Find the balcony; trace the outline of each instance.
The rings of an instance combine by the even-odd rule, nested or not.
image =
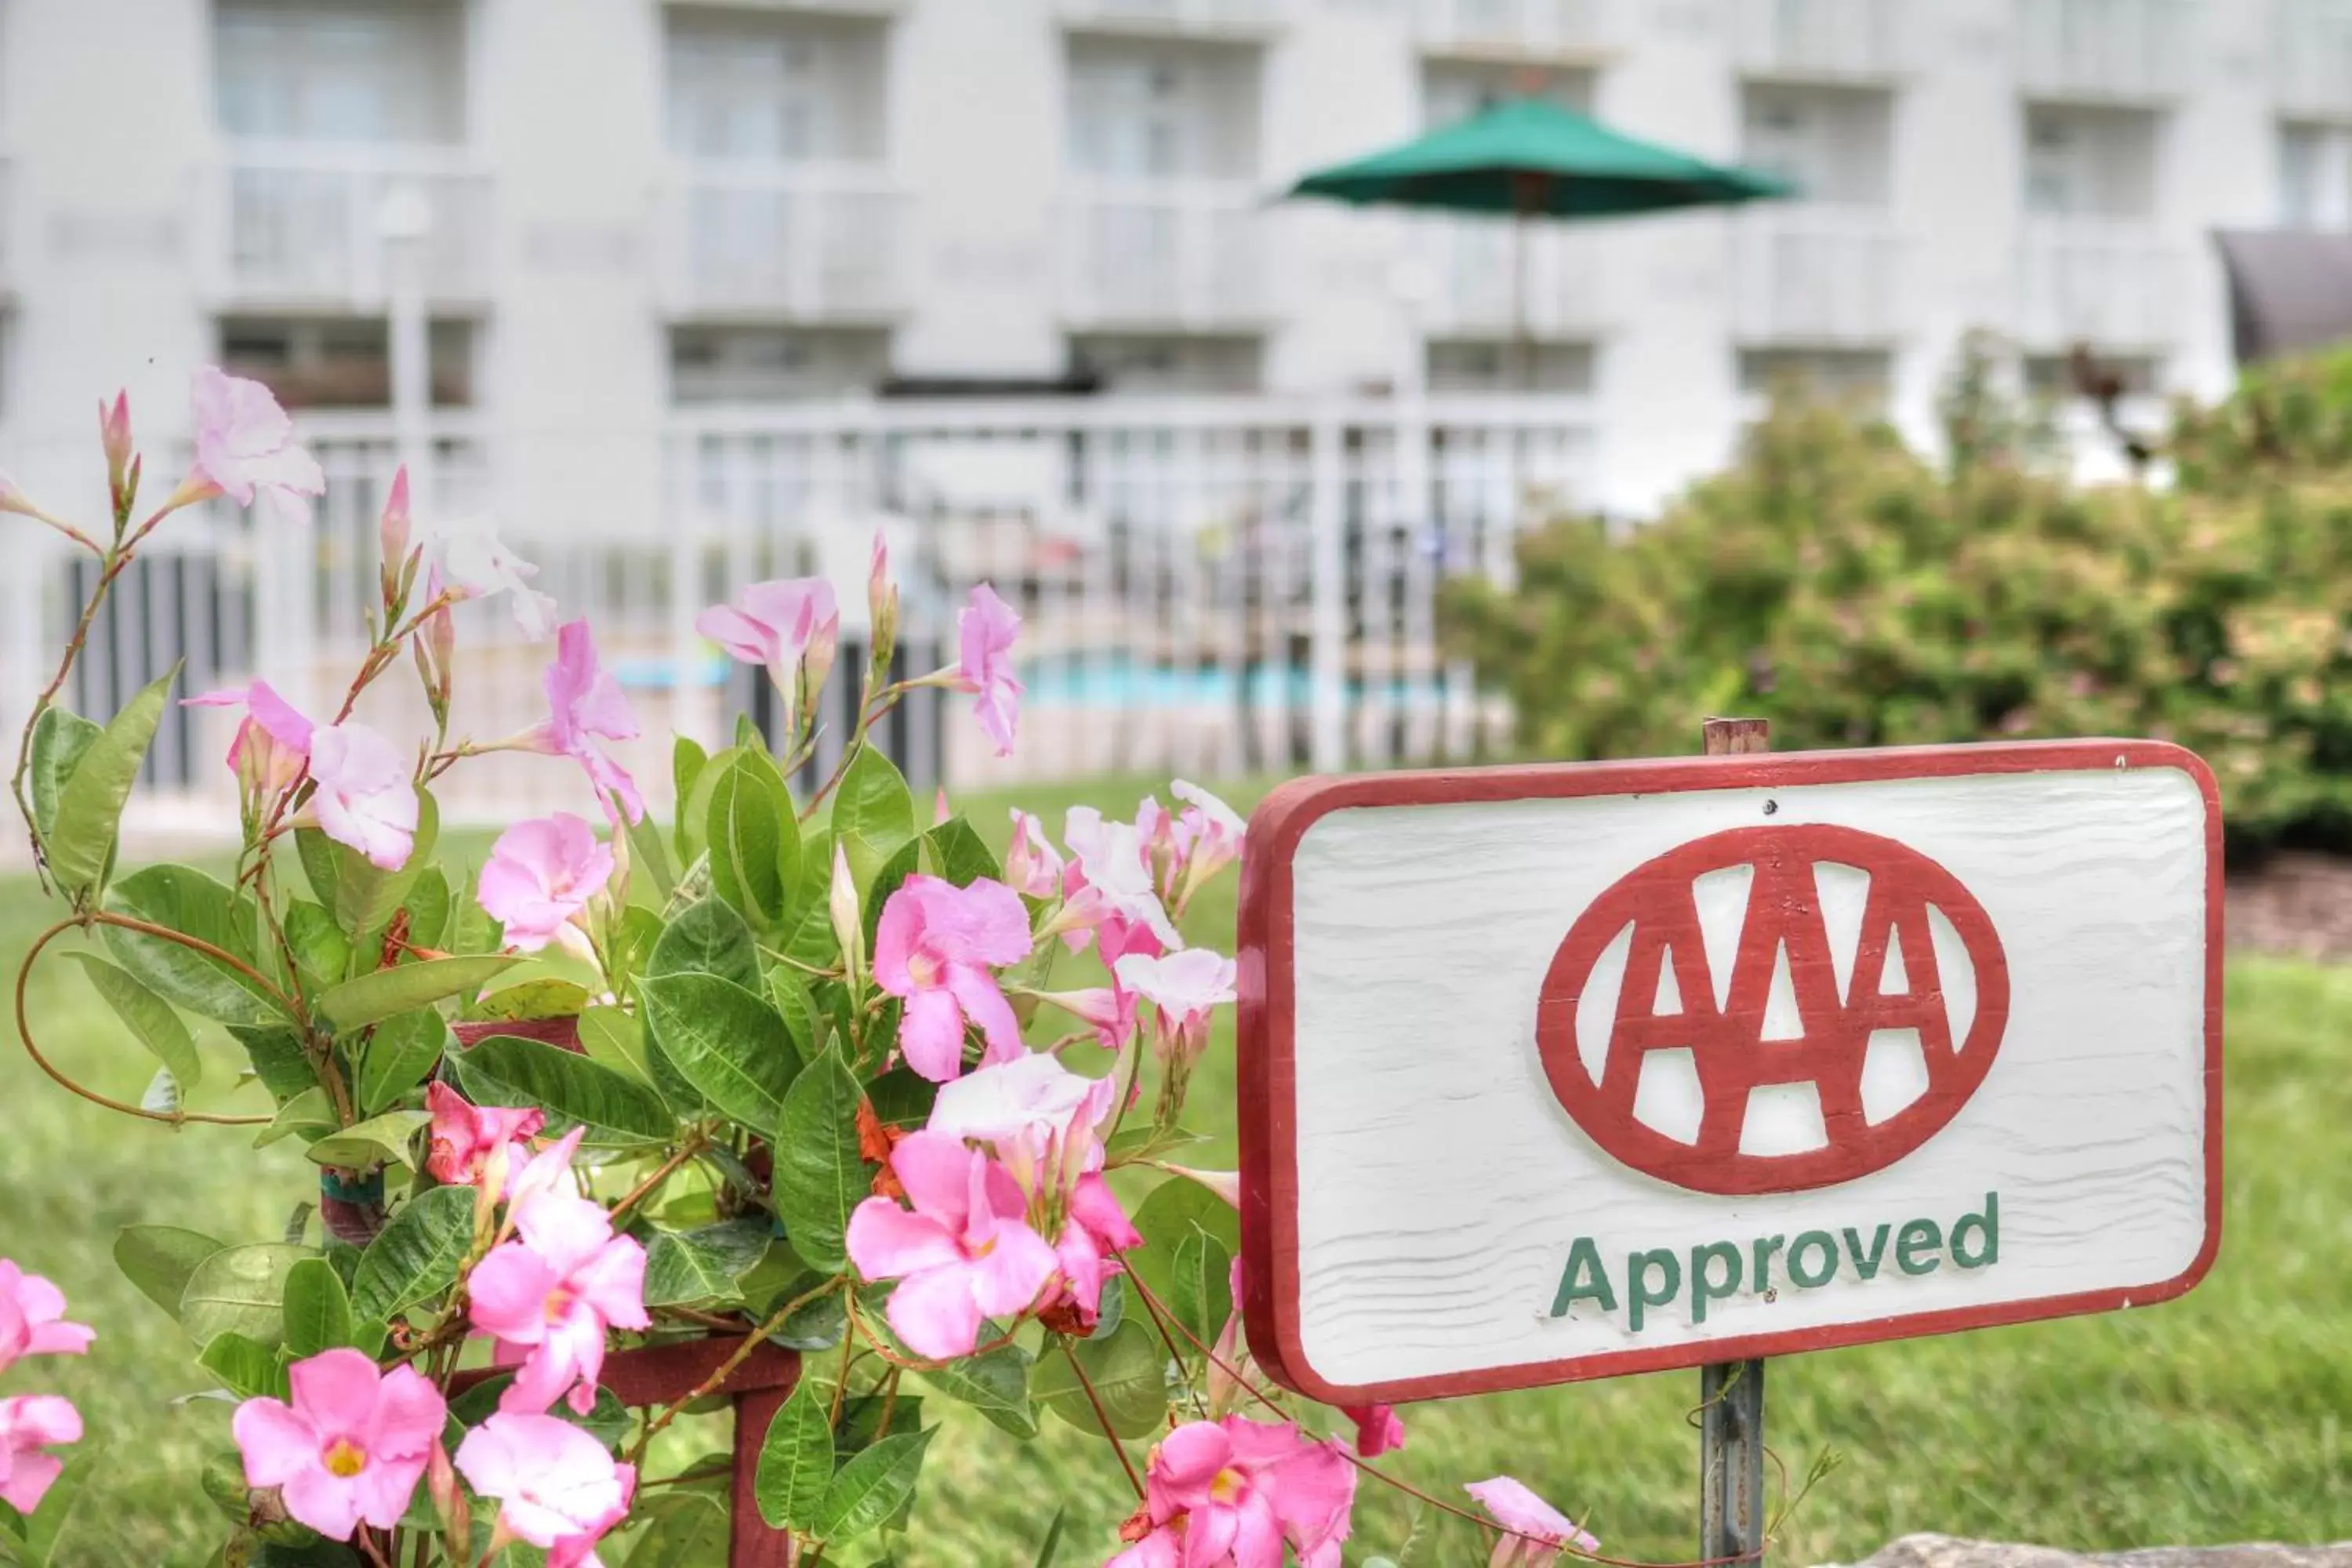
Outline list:
[[[2185,258],[2178,249],[2160,241],[2147,226],[2130,222],[2042,217],[2029,220],[2019,259],[2018,336],[2031,349],[2062,349],[2080,341],[2105,349],[2159,348],[2175,339],[2184,304]]]
[[[1499,340],[1522,335],[1536,341],[1580,340],[1598,336],[1612,316],[1602,237],[1541,223],[1529,224],[1515,235],[1513,224],[1501,220],[1429,218],[1416,220],[1413,250],[1428,295],[1421,323],[1430,336]],[[1519,247],[1525,247],[1523,273]]]
[[[1909,69],[1913,62],[1900,0],[1739,0],[1735,44],[1739,68],[1750,76],[1802,79],[1880,80]]]
[[[1281,30],[1290,19],[1293,0],[1055,0],[1058,12],[1066,26],[1097,31],[1257,38]]]
[[[1473,57],[1538,56],[1585,58],[1606,52],[1622,41],[1622,31],[1614,0],[1414,0],[1414,18],[1418,42],[1426,51]]]
[[[496,213],[493,181],[460,151],[342,143],[242,144],[234,146],[215,184],[210,205],[215,292],[225,304],[271,309],[347,309],[382,302],[386,289],[386,218],[413,197],[421,198],[429,225],[423,238],[425,290],[438,304],[470,304],[488,297]]]
[[[1269,312],[1263,220],[1255,190],[1244,183],[1229,181],[1096,180],[1084,183],[1066,197],[1060,216],[1062,314],[1066,325],[1079,330],[1209,331],[1261,327]]]
[[[2049,98],[2128,101],[2168,100],[2188,90],[2192,9],[2181,0],[2015,0],[2021,87],[2026,94]]]
[[[877,168],[856,165],[709,163],[687,166],[676,175],[665,198],[662,231],[664,300],[674,316],[873,322],[903,310],[907,299],[905,233],[908,197]]]
[[[2352,112],[2352,0],[2280,0],[2273,14],[2272,90],[2278,108],[2285,115],[2337,120]]]
[[[1904,316],[1901,295],[1905,247],[1884,208],[1793,204],[1750,209],[1738,216],[1732,235],[1735,330],[1742,342],[1756,345],[1882,343],[1900,335]]]

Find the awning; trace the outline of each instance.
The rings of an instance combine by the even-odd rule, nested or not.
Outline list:
[[[2242,365],[2352,339],[2352,234],[2291,231],[2216,231],[2215,237],[2225,265],[2231,301],[2234,353]]]

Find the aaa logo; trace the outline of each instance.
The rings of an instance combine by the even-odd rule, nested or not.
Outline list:
[[[1828,824],[1735,828],[1661,854],[1610,887],[1577,921],[1558,950],[1538,1001],[1537,1038],[1549,1081],[1570,1115],[1601,1148],[1631,1167],[1682,1187],[1727,1195],[1792,1191],[1843,1182],[1890,1166],[1942,1130],[1982,1083],[2000,1044],[2011,1002],[2005,957],[1990,921],[1976,899],[1942,866],[1894,839]]]

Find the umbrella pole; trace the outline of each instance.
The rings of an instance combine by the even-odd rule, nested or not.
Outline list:
[[[1528,217],[1523,206],[1513,216],[1512,342],[1511,346],[1512,377],[1517,390],[1524,392],[1533,391],[1533,355],[1528,320]]]

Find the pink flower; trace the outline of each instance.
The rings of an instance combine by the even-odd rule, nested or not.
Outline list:
[[[493,1247],[468,1277],[471,1321],[509,1346],[529,1349],[518,1377],[501,1397],[499,1409],[510,1414],[539,1414],[568,1391],[571,1407],[583,1415],[593,1407],[609,1328],[646,1329],[650,1321],[643,1300],[646,1250],[634,1237],[614,1235],[603,1205],[558,1189],[561,1175],[542,1163],[559,1153],[564,1169],[578,1141],[576,1133],[535,1159],[519,1180],[510,1205],[518,1237]]]
[[[268,387],[208,366],[196,371],[191,385],[195,432],[195,460],[181,490],[192,500],[224,492],[242,506],[252,506],[257,493],[289,521],[308,521],[307,499],[324,493],[324,474],[310,454],[293,441],[291,423]]]
[[[496,841],[479,876],[478,900],[484,910],[501,922],[508,944],[530,952],[545,947],[605,886],[616,865],[611,846],[597,839],[590,823],[570,813],[557,812],[547,817],[527,820],[507,828]]]
[[[961,658],[954,675],[957,689],[977,694],[974,714],[983,732],[994,742],[998,756],[1008,756],[1013,750],[1023,684],[1016,677],[1009,655],[1022,626],[1021,617],[985,583],[973,587],[967,606],[958,614]]]
[[[478,1185],[494,1154],[506,1151],[509,1173],[520,1169],[522,1162],[510,1144],[536,1136],[544,1126],[544,1113],[539,1110],[474,1106],[446,1084],[436,1080],[427,1086],[426,1101],[431,1116],[427,1172],[444,1184]]]
[[[1154,1050],[1160,1060],[1189,1067],[1205,1047],[1208,1021],[1215,1005],[1234,1002],[1237,968],[1234,961],[1206,949],[1192,949],[1157,958],[1133,952],[1118,960],[1114,970],[1119,984],[1153,1003],[1155,1011]]]
[[[1170,1173],[1191,1180],[1217,1196],[1238,1211],[1242,1205],[1239,1171],[1201,1170],[1171,1163],[1163,1167]]]
[[[1143,1515],[1152,1531],[1106,1568],[1212,1568],[1230,1563],[1235,1568],[1282,1568],[1286,1542],[1296,1551],[1302,1568],[1339,1568],[1340,1544],[1349,1536],[1356,1471],[1332,1445],[1307,1440],[1290,1424],[1263,1424],[1231,1415],[1218,1422],[1195,1421],[1178,1427],[1152,1451]]]
[[[640,731],[616,679],[601,668],[587,621],[574,619],[558,629],[558,658],[546,670],[544,685],[551,717],[530,732],[525,743],[541,752],[571,757],[583,766],[609,816],[612,796],[617,795],[629,823],[638,822],[644,816],[644,802],[631,776],[592,742],[598,741],[635,740]]]
[[[1407,1439],[1403,1426],[1389,1405],[1373,1405],[1365,1406],[1342,1406],[1341,1411],[1357,1427],[1355,1445],[1358,1455],[1368,1459],[1405,1447]]]
[[[1171,784],[1171,793],[1187,805],[1176,823],[1181,863],[1170,900],[1180,914],[1200,887],[1241,856],[1247,824],[1216,795],[1181,778]]]
[[[542,641],[555,626],[556,599],[530,586],[539,569],[512,552],[488,523],[476,523],[436,529],[430,536],[433,568],[427,596],[437,597],[446,587],[460,600],[505,596],[518,630],[530,641]]]
[[[1065,874],[1066,906],[1048,929],[1061,932],[1073,951],[1082,950],[1090,935],[1098,940],[1105,964],[1115,966],[1118,959],[1133,952],[1153,956],[1183,946],[1159,895],[1144,838],[1135,825],[1105,821],[1093,807],[1073,807],[1066,816],[1065,838],[1074,857]]]
[[[313,731],[310,761],[310,773],[316,788],[310,804],[327,837],[359,851],[372,863],[383,869],[399,869],[410,855],[418,821],[418,801],[408,762],[388,739],[359,723],[349,721]]]
[[[908,1346],[925,1358],[948,1359],[972,1352],[982,1319],[1028,1310],[1055,1272],[1056,1255],[1024,1222],[1025,1200],[1016,1183],[999,1165],[951,1136],[925,1130],[900,1139],[890,1157],[891,1168],[914,1206],[910,1213],[887,1197],[868,1197],[853,1213],[846,1235],[847,1253],[866,1280],[899,1279],[886,1309],[889,1323]]]
[[[551,1415],[500,1412],[467,1433],[453,1461],[477,1495],[499,1500],[499,1531],[550,1552],[550,1568],[595,1567],[595,1542],[625,1519],[635,1490],[635,1468],[618,1463],[596,1438],[575,1425]]]
[[[233,1433],[240,1448],[248,1486],[281,1488],[288,1514],[332,1540],[348,1540],[360,1521],[385,1530],[400,1521],[446,1417],[443,1397],[413,1366],[402,1365],[384,1374],[360,1351],[340,1347],[299,1362],[290,1368],[292,1405],[263,1396],[243,1402],[233,1417]]]
[[[966,1023],[977,1024],[986,1039],[985,1061],[1009,1060],[1023,1051],[1019,1025],[989,968],[1018,963],[1030,955],[1033,946],[1027,913],[1011,889],[983,878],[961,889],[941,879],[919,874],[908,877],[886,902],[877,931],[873,973],[879,987],[904,1001],[899,1043],[910,1068],[936,1083],[960,1076]]]
[[[1489,1568],[1550,1568],[1567,1546],[1588,1553],[1598,1550],[1600,1542],[1514,1478],[1497,1477],[1464,1487],[1508,1533],[1500,1538],[1489,1561]]]
[[[396,580],[407,554],[412,533],[412,517],[409,479],[405,463],[396,468],[379,518],[379,539],[383,566],[387,584]]]
[[[0,1372],[24,1356],[45,1354],[83,1354],[94,1337],[94,1330],[83,1324],[63,1321],[67,1300],[56,1285],[44,1277],[24,1273],[13,1260],[0,1259]]]
[[[264,681],[257,679],[243,688],[224,689],[183,700],[183,706],[242,707],[246,710],[226,759],[246,789],[268,800],[293,784],[310,757],[316,727]]]
[[[101,446],[108,466],[110,498],[120,506],[129,468],[134,458],[133,442],[126,392],[120,391],[110,406],[102,397],[100,404]]]
[[[1015,831],[1005,859],[1006,881],[1024,896],[1038,899],[1051,899],[1061,890],[1064,865],[1063,858],[1046,837],[1039,819],[1016,808],[1010,813]]]
[[[1070,992],[1045,992],[1035,994],[1039,1000],[1053,1004],[1092,1027],[1098,1044],[1113,1052],[1123,1049],[1137,1030],[1136,994],[1115,984],[1109,987],[1097,987]]]
[[[811,577],[755,583],[745,587],[733,605],[711,605],[696,617],[696,631],[719,644],[740,662],[764,666],[779,690],[790,694],[794,688],[793,672],[814,647],[829,652],[837,640],[839,618],[833,585],[825,578]]]
[[[63,1469],[62,1460],[41,1450],[79,1442],[84,1432],[81,1418],[70,1401],[57,1395],[31,1395],[0,1399],[0,1500],[23,1514],[31,1514]]]

